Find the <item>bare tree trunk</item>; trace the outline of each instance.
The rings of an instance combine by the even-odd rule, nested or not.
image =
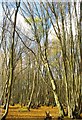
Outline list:
[[[82,112],[82,0],[81,0],[80,5],[80,50],[81,62],[81,66],[80,79],[80,88],[81,86],[80,91],[80,107],[81,111],[79,112]]]
[[[48,63],[46,63],[47,70],[50,80],[52,87],[55,100],[57,107],[58,105],[59,111],[59,115],[62,117],[64,117],[65,113],[62,105],[57,94],[57,90],[56,92],[57,88],[55,87],[57,87],[54,79],[50,68]]]
[[[13,33],[11,46],[10,51],[10,68],[9,79],[8,90],[8,94],[6,104],[6,108],[5,112],[2,117],[1,120],[5,120],[6,117],[8,113],[9,104],[11,95],[11,90],[13,78],[13,58],[14,48],[14,44],[15,34],[16,22],[18,10],[20,6],[20,1],[18,4],[16,1],[16,6],[17,8],[15,13],[14,22]]]
[[[30,97],[30,99],[27,106],[28,110],[30,110],[32,100],[34,92],[35,86],[36,73],[34,69],[34,75],[33,82],[32,89]]]

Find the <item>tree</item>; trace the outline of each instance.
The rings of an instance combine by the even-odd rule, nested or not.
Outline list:
[[[63,82],[65,86],[65,90],[66,102],[68,109],[68,114],[69,118],[75,117],[79,116],[80,112],[80,108],[79,104],[81,104],[80,99],[80,95],[81,93],[79,91],[81,87],[81,79],[79,71],[80,67],[79,69],[80,58],[79,60],[80,52],[79,53],[80,47],[79,45],[81,41],[78,42],[78,38],[80,40],[80,34],[79,32],[80,28],[79,27],[80,23],[79,18],[77,14],[78,12],[76,9],[77,3],[64,3],[66,4],[60,3],[54,3],[56,2],[49,3],[49,2],[45,4],[41,3],[39,9],[41,10],[39,14],[38,9],[36,9],[36,12],[32,10],[33,4],[35,4],[35,8],[38,8],[36,3],[30,4],[28,1],[27,3],[27,7],[25,4],[25,9],[26,7],[27,11],[31,18],[31,23],[27,18],[27,23],[32,26],[32,29],[34,33],[34,37],[37,43],[38,47],[40,51],[40,57],[43,65],[46,69],[51,82],[55,100],[59,108],[61,116],[63,115],[64,117],[64,111],[59,98],[58,97],[57,91],[56,87],[57,85],[53,76],[52,69],[51,69],[48,57],[48,50],[47,52],[49,42],[48,39],[49,21],[48,21],[50,18],[50,23],[51,23],[53,27],[60,44],[62,63],[60,61],[60,64],[62,64],[63,74],[62,73]],[[36,21],[36,15],[41,20],[39,24],[40,25],[43,27],[40,27],[42,32],[40,33],[42,34],[38,34],[38,31],[39,27],[37,22]],[[77,112],[76,108],[79,109],[78,115],[74,115],[78,113]],[[76,23],[72,16],[74,15],[76,20]],[[73,23],[75,26],[74,28],[75,32],[74,34],[73,28]],[[74,14],[73,15],[72,14],[71,10],[72,10]],[[77,87],[77,83],[78,81],[79,85]],[[43,47],[42,45],[41,41],[42,43],[43,41]],[[73,21],[73,19],[74,20],[74,24]],[[68,17],[68,21],[67,19]],[[76,47],[77,45],[78,47]],[[35,14],[36,13],[38,14]],[[76,92],[77,91],[79,92]]]
[[[81,83],[80,72],[77,70],[81,68],[77,67],[79,66],[80,60],[79,58],[80,54],[79,52],[80,48],[79,43],[80,45],[80,41],[78,42],[76,41],[80,40],[80,35],[79,31],[80,29],[79,27],[80,23],[76,8],[77,3],[76,2],[70,3],[69,2],[64,4],[62,3],[54,3],[54,2],[51,4],[48,2],[49,9],[51,10],[53,17],[54,20],[52,20],[52,17],[50,11],[49,13],[47,7],[46,10],[51,20],[51,22],[57,37],[58,37],[60,43],[62,54],[62,60],[63,60],[62,64],[63,64],[62,68],[64,71],[62,77],[65,84],[66,100],[67,105],[68,109],[68,114],[69,118],[76,117],[80,116],[79,115],[81,111],[80,112],[80,108],[79,104],[81,104],[80,98],[80,94],[82,94],[78,91],[80,91],[81,87]],[[77,111],[76,109],[79,109],[79,111],[77,114]],[[78,88],[77,86],[77,82],[79,83]],[[74,14],[75,19],[74,18],[73,20],[73,16]],[[75,29],[75,34],[74,35],[74,31]],[[73,26],[74,23],[75,28]],[[77,23],[75,20],[76,18]],[[73,14],[72,14],[72,12],[73,10]],[[76,92],[77,90],[78,92]],[[77,46],[79,47],[76,47]]]
[[[9,106],[10,96],[12,97],[12,101],[14,101],[15,98],[15,103],[20,103],[20,102],[26,104],[29,110],[30,109],[30,107],[34,106],[33,107],[37,105],[38,106],[40,103],[41,105],[46,104],[49,105],[51,97],[54,97],[54,103],[56,103],[59,109],[60,116],[64,117],[65,116],[64,105],[63,104],[65,103],[66,107],[67,107],[67,114],[69,118],[78,118],[81,112],[81,96],[82,96],[82,93],[81,93],[81,85],[82,85],[81,75],[81,58],[82,58],[81,52],[82,53],[82,50],[81,50],[81,20],[78,14],[79,13],[79,9],[81,13],[80,7],[77,8],[77,5],[79,6],[79,3],[77,4],[77,2],[72,2],[71,4],[70,2],[66,2],[66,3],[49,2],[43,3],[42,1],[41,3],[33,2],[31,3],[27,1],[26,3],[21,3],[22,4],[21,7],[20,7],[20,3],[16,3],[16,11],[15,11],[14,19],[13,23],[11,19],[11,16],[9,12],[7,13],[7,10],[10,11],[10,9],[8,9],[9,6],[7,5],[7,10],[5,11],[5,9],[4,10],[6,17],[4,24],[3,24],[2,38],[5,38],[2,41],[5,39],[7,41],[7,39],[9,38],[9,35],[11,36],[12,39],[12,42],[9,40],[9,47],[7,45],[4,41],[3,48],[4,48],[5,59],[4,59],[4,66],[7,66],[5,67],[6,68],[8,67],[8,73],[5,72],[4,71],[6,71],[6,69],[4,69],[2,70],[2,74],[4,72],[3,79],[6,73],[6,76],[8,74],[7,81],[5,77],[6,85],[5,95],[7,93],[6,107],[8,111],[8,107],[7,106]],[[25,26],[26,28],[21,28],[15,24],[17,23],[18,8],[20,7],[21,10],[21,13],[23,17],[21,18],[22,21],[22,23],[25,23]],[[7,60],[7,51],[6,51],[6,48],[8,48],[9,60],[7,65],[5,65]],[[13,30],[11,32],[10,30],[12,25],[13,26]],[[8,30],[5,32],[5,29],[8,27]],[[11,85],[13,89],[11,94]],[[10,31],[11,34],[8,34],[8,30]],[[6,23],[9,20],[10,22],[9,23]],[[21,97],[19,97],[19,94],[21,95]],[[6,37],[7,35],[8,34],[8,38]],[[14,34],[11,36],[12,33]],[[23,30],[25,31],[23,32]],[[17,47],[17,45],[19,46]],[[17,91],[19,92],[17,93]],[[41,94],[41,96],[39,94]],[[10,18],[9,15],[10,15]],[[24,24],[21,24],[24,25]],[[52,30],[51,30],[52,27]],[[14,79],[14,82],[13,82]]]
[[[34,34],[35,41],[37,42],[38,48],[40,53],[40,57],[43,65],[46,69],[47,71],[47,73],[49,77],[52,87],[55,100],[60,112],[60,116],[64,116],[64,111],[62,106],[60,102],[57,94],[56,87],[57,86],[51,70],[48,59],[47,58],[47,54],[48,40],[48,32],[49,26],[48,21],[49,23],[48,18],[48,17],[45,10],[44,11],[42,10],[43,8],[40,4],[40,7],[42,16],[41,17],[40,12],[39,14],[37,9],[36,10],[37,14],[38,12],[38,21],[40,18],[40,23],[36,22],[35,15],[35,14],[32,9],[32,6],[28,1],[27,6],[25,5],[27,4],[24,4],[26,9],[27,9],[28,12],[31,18],[31,22],[32,21],[31,23],[27,18],[27,23],[30,24],[33,30]],[[42,50],[41,40],[43,39],[44,40],[43,43],[44,47]],[[40,25],[42,27],[40,27],[42,32],[38,34],[38,31]],[[36,7],[37,8],[37,7],[36,3],[34,3]],[[44,49],[44,53],[43,51]],[[38,25],[39,23],[39,26]]]
[[[13,69],[14,71],[13,61],[14,57],[13,59],[14,51],[14,44],[15,34],[16,22],[18,10],[20,6],[20,2],[17,3],[16,1],[16,9],[15,14],[13,27],[12,36],[12,40],[10,44],[11,45],[10,50],[9,61],[10,59],[9,66],[9,78],[8,83],[7,87],[8,85],[6,96],[6,109],[4,114],[1,119],[2,120],[4,120],[7,115],[8,111],[9,104],[11,95],[11,89],[13,78]]]

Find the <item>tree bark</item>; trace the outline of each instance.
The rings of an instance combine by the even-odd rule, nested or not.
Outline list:
[[[13,78],[13,60],[14,46],[15,33],[16,23],[18,10],[20,6],[20,1],[18,4],[16,1],[16,6],[17,8],[15,13],[14,22],[13,30],[12,41],[10,51],[10,69],[9,78],[8,91],[8,95],[6,104],[6,108],[5,112],[2,117],[1,120],[5,120],[6,117],[8,113],[9,104],[11,95],[11,90]]]
[[[30,97],[30,99],[27,106],[28,110],[30,110],[32,100],[34,92],[35,86],[36,73],[34,69],[34,73],[33,84],[32,89]]]

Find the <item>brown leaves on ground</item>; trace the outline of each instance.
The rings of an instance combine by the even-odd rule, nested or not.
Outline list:
[[[42,106],[37,109],[30,109],[30,111],[28,111],[28,110],[25,106],[23,107],[22,108],[19,104],[14,106],[9,106],[9,110],[6,120],[44,120],[44,119],[46,115],[45,111],[46,113],[46,111],[50,111],[50,113],[52,116],[53,120],[57,120],[58,116],[59,116],[59,112],[57,107],[53,107],[52,109],[52,106],[46,107],[48,106]],[[1,106],[0,111],[0,117],[3,115],[4,111]],[[67,120],[67,116],[66,119]],[[81,115],[82,117],[82,114]]]
[[[21,118],[19,119],[23,118],[22,119],[28,118],[30,120],[30,119],[34,119],[38,120],[42,118],[45,118],[45,114],[46,116],[45,111],[50,111],[50,115],[51,114],[53,118],[57,118],[59,115],[58,108],[57,107],[53,107],[52,109],[52,106],[46,107],[48,106],[42,106],[37,109],[30,109],[30,111],[27,111],[29,110],[25,107],[22,107],[21,109],[20,105],[14,105],[16,106],[11,106],[9,107],[9,111],[7,117],[7,119],[11,118],[9,119],[12,120],[12,117],[14,119],[18,118],[16,119]],[[3,114],[3,111],[2,112]]]

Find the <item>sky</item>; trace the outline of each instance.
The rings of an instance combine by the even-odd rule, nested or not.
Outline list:
[[[20,23],[20,25],[23,25],[21,27],[25,28],[26,26],[24,19],[19,13],[17,18],[17,23]],[[2,10],[2,5],[1,5],[2,4],[1,2],[4,1],[4,0],[0,0],[0,23],[2,20],[1,18],[2,18],[2,13],[3,13],[3,10]],[[26,1],[26,0],[21,0],[21,1]],[[13,0],[10,0],[10,1],[13,1]],[[7,0],[8,2],[9,0]],[[77,8],[79,7],[77,6]],[[56,1],[56,0],[53,0]],[[78,0],[78,1],[80,1]],[[5,0],[6,1],[6,0]],[[35,0],[36,1],[36,0]]]
[[[2,6],[0,1],[0,17],[2,13]]]
[[[42,1],[43,2],[48,2],[46,1],[51,2],[70,2],[75,1],[73,2],[80,1],[82,0],[28,0],[29,2],[34,2],[32,1],[38,2]],[[4,0],[0,0],[1,3],[2,1],[5,2],[14,2],[17,0]],[[24,2],[27,1],[27,0],[18,0],[16,1],[20,1],[22,2],[25,1]]]

